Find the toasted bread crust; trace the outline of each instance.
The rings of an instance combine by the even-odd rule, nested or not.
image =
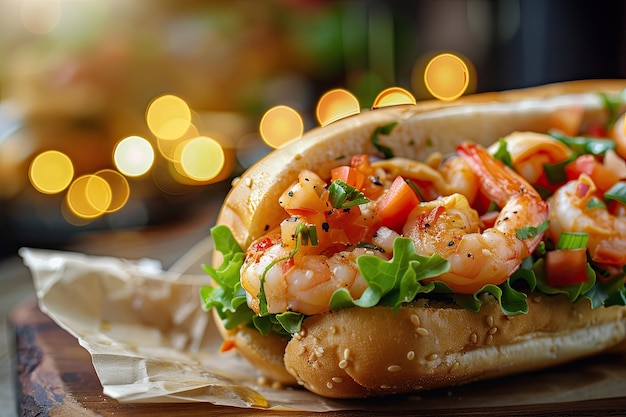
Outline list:
[[[375,307],[371,309],[349,309],[307,318],[302,326],[302,332],[290,341],[285,352],[285,366],[308,389],[326,397],[349,398],[386,395],[449,386],[501,375],[538,369],[582,357],[617,344],[626,337],[625,309],[621,307],[603,308],[592,310],[587,300],[573,304],[562,296],[531,295],[529,305],[529,313],[513,317],[505,316],[495,301],[484,305],[478,314],[452,306],[418,306],[402,307],[396,312],[386,307]]]

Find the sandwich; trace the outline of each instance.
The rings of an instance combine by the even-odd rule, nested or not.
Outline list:
[[[309,131],[299,140],[266,156],[234,181],[211,231],[215,247],[214,258],[203,267],[213,280],[201,290],[202,306],[213,314],[224,340],[222,350],[235,349],[266,377],[282,385],[300,386],[324,397],[347,398],[377,397],[458,385],[489,378],[536,370],[594,355],[621,344],[625,338],[626,193],[622,90],[626,85],[621,79],[562,83],[506,92],[476,94],[450,103],[428,102],[369,110]]]

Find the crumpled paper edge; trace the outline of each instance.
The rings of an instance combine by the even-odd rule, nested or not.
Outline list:
[[[208,239],[193,248],[166,272],[159,262],[151,259],[131,260],[69,252],[22,248],[19,253],[32,274],[40,309],[62,328],[72,334],[90,354],[97,374],[103,386],[103,393],[121,402],[207,402],[222,406],[313,412],[348,410],[389,410],[479,408],[532,405],[621,397],[626,387],[626,360],[622,354],[616,356],[617,366],[594,360],[575,367],[576,373],[561,367],[549,371],[509,377],[505,381],[495,380],[394,398],[351,401],[327,399],[301,389],[274,387],[260,384],[257,371],[234,352],[217,353],[221,340],[211,316],[200,308],[198,288],[208,283],[207,275],[187,273],[211,258],[212,243]],[[151,302],[164,302],[172,307],[165,316],[153,315]],[[163,335],[162,320],[168,321],[167,338]],[[111,312],[119,307],[121,299],[122,310]]]

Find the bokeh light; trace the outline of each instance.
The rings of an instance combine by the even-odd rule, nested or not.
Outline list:
[[[302,136],[304,129],[304,124],[301,116],[297,111],[287,106],[279,105],[268,110],[264,115],[261,120],[259,129],[261,137],[266,144],[273,148],[280,148],[284,146],[288,143],[298,139]]]
[[[95,177],[103,179],[109,186],[111,193],[111,199],[105,211],[109,213],[117,211],[125,205],[130,196],[130,188],[128,182],[124,176],[118,172],[111,169],[105,169],[95,173]]]
[[[176,161],[176,154],[177,150],[181,144],[189,140],[200,136],[198,128],[192,123],[187,126],[187,131],[185,132],[179,137],[175,139],[167,139],[157,138],[157,147],[160,154],[166,159],[170,161]]]
[[[317,120],[321,126],[325,126],[333,122],[346,117],[360,113],[360,107],[357,98],[349,92],[343,89],[337,89],[326,92],[320,99],[317,105],[316,112]]]
[[[464,61],[456,55],[449,53],[443,53],[436,56],[429,61],[424,72],[424,81],[427,89],[434,97],[443,101],[450,101],[455,100],[465,93],[469,84],[470,73],[468,67]]]
[[[67,205],[73,214],[79,217],[88,219],[98,217],[107,211],[112,199],[112,192],[110,187],[107,182],[101,177],[94,175],[85,175],[76,179],[71,185],[66,195],[66,199]]]
[[[207,181],[212,179],[219,175],[224,166],[225,160],[224,152],[219,142],[212,138],[201,136],[184,142],[179,148],[180,155],[179,158],[180,166],[185,175],[192,179],[199,181]]]
[[[143,175],[149,171],[154,162],[155,156],[153,148],[149,141],[144,138],[137,136],[130,136],[119,141],[115,147],[113,159],[116,166],[119,171],[126,176],[135,177]]]
[[[192,117],[191,110],[186,102],[182,99],[173,95],[163,95],[153,100],[148,106],[146,112],[146,122],[150,130],[157,138],[165,140],[172,140],[177,139],[184,135],[188,130]]]
[[[74,174],[74,167],[69,157],[58,151],[53,150],[46,151],[36,156],[31,163],[29,169],[29,178],[33,187],[42,193],[49,194],[56,194],[66,189],[71,182]]]
[[[21,0],[20,17],[22,25],[25,30],[34,34],[41,35],[52,32],[58,25],[61,20],[62,9],[60,0]]]
[[[398,105],[416,104],[416,99],[411,93],[404,89],[399,87],[391,87],[382,91],[376,98],[372,106],[372,109],[380,108]]]

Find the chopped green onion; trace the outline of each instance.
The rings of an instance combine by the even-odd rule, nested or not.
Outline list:
[[[512,158],[510,154],[507,149],[507,143],[504,139],[500,138],[498,141],[498,148],[494,154],[493,157],[503,162],[503,163],[511,168],[515,168],[513,166]]]
[[[622,203],[626,203],[626,182],[622,181],[619,181],[608,190],[604,195],[605,200],[610,200],[617,201]]]
[[[585,248],[588,240],[588,234],[581,232],[562,232],[557,243],[557,249],[580,249]]]
[[[376,128],[372,135],[372,143],[376,149],[383,153],[385,159],[388,159],[394,157],[393,150],[389,147],[381,144],[379,136],[380,134],[387,135],[390,133],[397,124],[397,122],[393,122],[386,125],[382,126]]]
[[[346,208],[367,203],[370,201],[364,194],[354,187],[351,186],[341,180],[336,180],[328,187],[330,204],[335,208]]]

